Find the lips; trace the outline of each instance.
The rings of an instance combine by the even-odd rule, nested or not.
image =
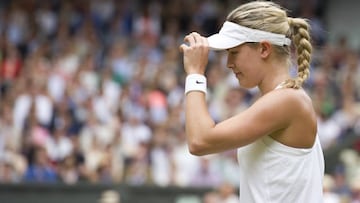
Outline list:
[[[235,77],[238,77],[243,74],[240,72],[235,72],[233,73],[237,76]]]

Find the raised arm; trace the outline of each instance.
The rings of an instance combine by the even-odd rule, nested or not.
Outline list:
[[[262,136],[267,135],[286,128],[294,121],[295,116],[302,114],[302,108],[298,102],[296,90],[288,89],[287,90],[273,91],[262,97],[248,109],[233,117],[216,124],[212,120],[206,108],[206,104],[201,93],[196,92],[186,95],[186,130],[190,153],[197,155],[201,155],[219,152],[244,146],[253,142]]]
[[[187,93],[185,103],[186,107],[186,134],[190,152],[195,155],[202,155],[219,152],[240,147],[248,144],[254,141],[260,137],[287,128],[294,119],[292,118],[301,118],[303,106],[302,107],[301,90],[285,89],[280,91],[273,91],[263,96],[249,108],[243,112],[235,116],[220,123],[215,124],[209,113],[204,92],[200,91],[191,91]],[[189,43],[180,47],[184,54],[184,68],[188,75],[193,74],[203,74],[208,60],[208,51],[206,39],[197,34],[192,33],[184,39]]]

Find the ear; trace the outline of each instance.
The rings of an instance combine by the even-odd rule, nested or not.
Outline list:
[[[268,58],[272,50],[272,46],[271,43],[268,42],[268,41],[264,41],[259,43],[260,45],[260,56],[264,59]]]

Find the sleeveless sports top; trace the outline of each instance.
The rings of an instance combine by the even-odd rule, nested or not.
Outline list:
[[[323,202],[322,197],[322,182],[324,171],[324,159],[318,136],[312,148],[305,149],[295,148],[284,145],[268,136],[264,136],[253,143],[238,149],[238,160],[240,168],[240,203],[251,203],[319,203]]]
[[[322,149],[317,135],[312,148],[303,149],[290,147],[283,144],[266,135],[252,143],[238,149],[238,160],[240,168],[240,203],[323,203],[322,183],[324,172],[324,159]],[[275,89],[282,88],[280,83]]]

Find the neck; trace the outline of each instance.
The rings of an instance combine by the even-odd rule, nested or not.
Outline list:
[[[284,68],[276,67],[276,68],[272,70],[278,70],[271,72],[274,74],[271,74],[266,77],[262,80],[258,86],[263,96],[264,95],[273,90],[279,85],[291,77],[290,76],[288,73],[286,68]]]

